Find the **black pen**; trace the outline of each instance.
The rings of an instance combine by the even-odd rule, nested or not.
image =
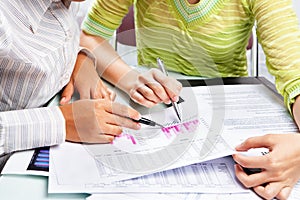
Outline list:
[[[157,62],[158,66],[163,73],[167,76],[168,76],[168,74],[166,70],[165,69],[163,61],[159,58],[157,58]],[[172,99],[170,99],[173,107],[179,120],[181,121],[181,116],[180,118],[179,110],[177,102],[172,101]]]
[[[147,125],[152,126],[161,126],[159,127],[164,128],[164,126],[156,122],[146,118],[143,117],[138,120],[132,119],[133,121]]]

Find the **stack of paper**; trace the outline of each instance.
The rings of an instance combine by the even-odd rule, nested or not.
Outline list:
[[[297,128],[279,99],[263,85],[224,85],[218,86],[185,88],[182,93],[184,101],[180,106],[183,118],[182,122],[178,122],[172,108],[167,108],[162,111],[149,114],[145,116],[163,124],[165,128],[156,128],[142,127],[140,131],[125,130],[121,136],[116,138],[112,144],[92,145],[86,145],[67,143],[51,148],[50,159],[49,193],[85,193],[98,194],[88,199],[119,199],[123,198],[138,199],[156,198],[161,199],[218,199],[222,197],[233,199],[253,199],[258,197],[249,190],[242,187],[235,178],[232,159],[229,155],[236,153],[233,147],[249,137],[268,133],[297,132]]]

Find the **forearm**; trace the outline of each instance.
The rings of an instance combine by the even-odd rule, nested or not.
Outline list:
[[[83,47],[87,48],[92,51],[96,58],[96,62],[97,70],[100,76],[114,85],[118,87],[128,93],[132,86],[131,81],[135,80],[139,73],[131,67],[126,64],[120,57],[117,53],[107,41],[99,36],[93,36],[82,32],[80,42]]]

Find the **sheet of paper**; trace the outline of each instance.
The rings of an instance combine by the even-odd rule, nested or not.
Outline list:
[[[97,184],[102,183],[109,183],[116,181],[137,177],[165,170],[183,166],[225,156],[232,154],[232,150],[228,146],[218,134],[208,134],[208,125],[210,122],[204,117],[198,116],[197,101],[202,100],[195,96],[191,88],[187,88],[182,94],[183,99],[190,99],[180,104],[180,108],[182,113],[183,122],[178,123],[176,115],[173,108],[167,108],[162,111],[149,114],[146,117],[159,122],[167,128],[157,129],[146,127],[139,131],[128,130],[124,131],[122,137],[116,138],[113,144],[90,145],[66,144],[51,148],[51,155],[53,162],[50,163],[50,172],[57,175],[61,188],[63,185],[76,184],[84,188],[86,183],[95,183],[93,190],[97,190]],[[49,191],[54,192],[53,188],[58,184],[51,174],[49,180]],[[66,163],[70,166],[76,166],[69,170],[66,170]],[[202,108],[208,109],[209,107],[204,102]],[[77,174],[76,178],[73,174]]]
[[[163,193],[155,194],[147,193],[143,194],[131,193],[122,193],[120,194],[94,194],[85,199],[90,200],[104,200],[102,199],[111,200],[118,200],[122,199],[131,200],[141,200],[139,199],[150,200],[156,199],[163,200],[171,200],[169,199],[176,200],[227,200],[237,200],[246,199],[257,200],[261,200],[261,198],[256,195],[252,193],[245,193],[223,194],[213,194],[191,193],[185,193],[169,194]]]
[[[300,181],[298,181],[298,182],[294,187],[288,199],[291,200],[300,200]]]
[[[150,200],[156,199],[163,200],[170,200],[168,199],[181,200],[183,199],[186,200],[239,200],[244,199],[259,200],[263,199],[258,196],[251,190],[248,190],[248,193],[232,193],[228,194],[194,193],[126,193],[104,194],[93,194],[85,199],[90,200],[100,200],[104,199],[109,200],[117,200],[121,199],[132,200],[141,200],[139,199]],[[289,200],[300,200],[300,182],[298,182],[294,187],[288,199]]]
[[[1,174],[10,174],[29,175],[35,175],[48,176],[48,172],[43,171],[31,170],[27,170],[29,164],[32,158],[34,151],[35,150],[26,150],[28,151],[16,152],[10,157],[2,171]]]
[[[137,173],[129,173],[121,172],[105,165],[100,160],[95,157],[94,152],[92,153],[82,145],[70,143],[66,143],[51,149],[51,155],[49,185],[49,192],[70,192],[87,191],[94,192],[101,188],[103,184],[108,184],[114,181],[122,180],[140,176],[151,173],[148,171],[140,171]],[[181,157],[173,164],[167,167],[162,170],[173,169],[178,167],[213,159],[219,157],[221,157],[232,154],[233,151],[224,142],[220,136],[214,141],[209,142],[209,139],[197,138],[193,144],[189,146],[189,148],[182,157]],[[112,153],[119,159],[122,159],[122,163],[126,165],[133,164],[128,161],[128,156],[121,156],[117,155],[118,151]],[[178,143],[174,144],[174,149],[180,152],[180,145],[184,145],[190,140],[181,140],[184,144]],[[141,170],[142,161],[147,164],[145,159],[141,160],[136,159],[134,164],[138,166]],[[121,139],[116,141],[114,144],[125,142],[132,143],[134,145],[131,139],[126,137],[123,142]],[[157,157],[159,163],[164,158],[162,153],[160,158]],[[104,155],[109,155],[103,147]],[[151,160],[147,163],[150,164],[156,160]],[[162,171],[160,167],[154,171]],[[200,154],[204,152],[208,152],[208,155],[204,154]],[[133,155],[130,154],[132,160]],[[100,154],[103,151],[99,151]]]
[[[235,165],[231,157],[224,157],[226,158],[221,158],[210,161],[195,164],[183,167],[156,173],[124,181],[120,181],[108,184],[100,183],[97,184],[97,188],[95,191],[95,183],[86,183],[85,187],[83,192],[94,193],[158,193],[162,193],[195,192],[195,191],[203,193],[225,193],[239,193],[248,192],[235,178],[233,165]],[[69,187],[72,191],[74,188],[74,184],[69,185],[64,185],[62,192],[68,192]],[[60,188],[53,188],[58,190]]]
[[[222,136],[227,143],[233,148],[244,141],[246,139],[250,137],[264,135],[270,133],[298,133],[298,129],[283,103],[274,93],[262,85],[229,85],[225,87],[225,97],[224,108],[225,112],[224,125],[224,129],[222,133]]]
[[[264,115],[271,122],[276,122],[284,130],[293,128],[291,121],[281,102],[262,85],[225,85],[219,86],[184,88],[182,96],[186,101],[181,104],[184,122],[179,123],[175,121],[176,116],[174,111],[166,109],[157,113],[152,113],[150,117],[164,124],[168,129],[164,130],[162,129],[150,130],[146,128],[139,132],[129,131],[124,131],[122,137],[116,139],[113,144],[99,145],[79,145],[66,143],[57,147],[51,149],[52,162],[50,164],[49,192],[62,192],[66,190],[70,192],[83,191],[96,191],[101,188],[103,184],[107,184],[113,181],[123,180],[148,174],[201,162],[225,156],[234,153],[233,146],[240,141],[231,140],[232,134],[238,135],[233,137],[244,139],[250,136],[248,135],[238,136],[240,131],[256,132],[258,129],[260,134],[265,133],[266,129],[261,126],[257,126],[255,121],[256,115],[253,113],[254,105],[246,107],[245,102],[249,100],[251,96],[255,96],[255,101],[267,102],[269,106],[261,106],[257,112],[263,120]],[[253,114],[247,116],[247,120],[253,120],[248,122],[248,126],[232,125],[233,119],[244,119],[247,112]],[[270,108],[283,113],[278,120],[276,116],[271,114]],[[236,107],[244,108],[239,112],[235,112]],[[263,109],[269,110],[265,113]],[[187,127],[184,123],[188,123]]]
[[[108,194],[94,194],[86,198],[88,200],[100,200],[104,199],[111,200],[117,200],[121,199],[132,200],[137,200],[141,199],[150,200],[154,199],[165,200],[174,199],[183,200],[181,199],[188,200],[201,200],[201,199],[205,200],[209,199],[210,200],[224,200],[222,199],[231,200],[239,200],[243,199],[252,200],[261,200],[261,198],[255,194],[252,190],[249,190],[249,193],[245,193],[223,194],[214,194],[192,193],[159,193],[155,194],[151,193],[130,193]],[[295,186],[290,195],[288,199],[291,200],[298,200],[300,195],[300,182],[298,182]]]

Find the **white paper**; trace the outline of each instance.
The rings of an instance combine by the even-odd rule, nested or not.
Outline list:
[[[96,192],[102,189],[102,185],[111,183],[113,181],[123,180],[165,170],[172,169],[179,167],[214,159],[235,153],[232,147],[253,134],[240,134],[245,132],[250,133],[263,134],[270,130],[278,125],[283,132],[288,131],[295,131],[295,126],[287,112],[277,97],[262,85],[225,85],[219,86],[184,88],[182,96],[186,101],[180,105],[183,113],[183,123],[176,123],[175,117],[175,113],[167,109],[159,113],[155,113],[151,115],[153,119],[167,126],[174,125],[182,125],[186,122],[194,122],[196,119],[199,124],[194,131],[177,131],[176,128],[172,128],[173,132],[169,136],[162,130],[157,131],[155,137],[149,137],[149,139],[137,140],[137,135],[130,131],[124,133],[123,137],[119,138],[112,144],[90,146],[66,143],[57,147],[51,148],[51,156],[49,186],[49,192]],[[146,160],[140,157],[134,157],[140,153],[147,155],[161,149],[168,149],[167,153],[160,156],[160,158],[149,156]],[[153,165],[169,158],[164,155],[170,155],[174,160],[151,170],[147,168],[147,164]],[[118,168],[118,166],[127,166],[127,169],[135,169],[140,173],[130,173],[110,168],[107,164]],[[257,115],[261,119],[268,118],[268,123],[256,124]],[[257,109],[253,103],[246,102],[254,98],[256,102],[263,102]],[[142,136],[146,135],[149,130],[143,129],[139,134]],[[176,146],[179,146],[179,156],[175,158],[176,152]],[[274,114],[273,110],[279,113],[280,117]],[[241,122],[248,126],[240,126]],[[171,135],[170,140],[165,139]]]
[[[201,163],[200,163],[161,172],[133,179],[111,183],[110,184],[98,183],[96,187],[94,183],[86,183],[84,191],[90,193],[164,193],[197,192],[206,193],[228,193],[239,193],[248,192],[235,178],[233,165],[234,163],[231,157],[227,157],[218,159]],[[74,183],[70,185],[64,185],[62,192],[69,192],[68,188],[73,191],[76,186]],[[56,191],[61,189],[61,185],[57,185]]]
[[[65,143],[56,147],[52,147],[50,155],[51,159],[50,165],[49,192],[96,192],[100,190],[103,184],[108,184],[114,181],[123,180],[150,174],[151,172],[148,171],[136,173],[126,173],[115,170],[105,165],[96,158],[95,151],[91,154],[89,149],[82,145],[71,143]],[[186,151],[182,151],[183,155],[176,160],[176,162],[162,169],[156,169],[152,173],[165,170],[179,167],[229,155],[233,154],[233,150],[229,148],[220,136],[216,136],[213,141],[209,140],[213,138],[201,137],[201,134],[191,142],[193,138],[189,138],[187,133],[181,135],[183,137],[176,143],[173,144],[175,151],[178,146],[178,153],[181,149],[180,146],[190,147]],[[106,151],[105,146],[109,150],[113,144],[102,145],[100,152],[98,153],[106,156],[110,154],[123,160],[124,165],[132,163],[127,162],[128,156],[125,157],[117,155],[118,151]],[[113,145],[126,145],[130,147],[131,139],[126,137],[124,140],[120,139],[116,140]],[[144,158],[143,162],[137,159],[136,159],[134,164],[139,165],[147,164]],[[137,149],[141,152],[141,148],[147,146],[145,142]],[[160,159],[160,161],[166,157],[162,154]],[[136,144],[132,144],[131,148],[138,144],[136,140]],[[135,155],[130,155],[132,160]],[[137,167],[141,170],[141,165]],[[156,161],[150,160],[149,163]],[[167,152],[173,153],[172,150]],[[116,163],[119,160],[115,159]],[[150,142],[149,144],[155,145]],[[158,140],[156,146],[159,142]]]
[[[294,187],[288,199],[289,200],[300,200],[300,181],[298,181],[298,182]]]
[[[26,151],[16,152],[13,154],[11,156],[8,160],[3,169],[1,173],[2,174],[8,174],[27,175],[36,175],[47,176],[50,174],[47,172],[43,171],[31,170],[27,170],[29,164],[33,155],[34,151],[35,150],[28,150]]]
[[[233,148],[245,140],[250,137],[259,136],[271,133],[273,134],[280,133],[298,133],[298,129],[283,103],[274,93],[262,85],[233,85],[225,87],[226,93],[226,99],[224,107],[226,111],[224,122],[224,129],[221,135],[230,147]],[[263,151],[267,151],[266,149],[262,149]]]
[[[239,200],[243,199],[260,200],[262,199],[259,197],[251,191],[249,189],[249,193],[244,193],[222,194],[216,194],[194,193],[159,193],[155,194],[151,193],[131,193],[109,194],[93,194],[85,199],[90,200],[118,200],[122,199],[131,200],[141,200],[139,199],[148,200],[158,199],[161,200],[171,200],[169,199],[176,200]]]

